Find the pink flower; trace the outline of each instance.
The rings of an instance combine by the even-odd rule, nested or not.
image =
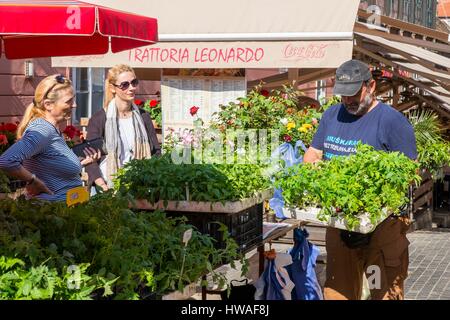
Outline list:
[[[193,135],[188,131],[184,131],[181,137],[182,139],[183,144],[186,145],[190,145],[194,139]]]
[[[312,118],[312,123],[313,125],[317,125],[318,124],[318,120],[316,118]]]
[[[199,109],[199,107],[194,106],[190,108],[190,112],[191,116],[192,116],[196,115]]]

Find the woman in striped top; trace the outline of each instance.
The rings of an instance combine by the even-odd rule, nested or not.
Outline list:
[[[70,80],[61,75],[52,75],[42,80],[36,89],[33,101],[28,107],[18,128],[17,133],[18,141],[3,153],[0,157],[0,169],[4,170],[10,176],[26,181],[27,196],[50,201],[64,201],[68,190],[72,188],[82,186],[81,175],[82,166],[97,160],[100,156],[100,152],[90,148],[84,151],[86,157],[81,161],[68,146],[58,128],[59,124],[68,120],[75,105],[74,100],[74,91]]]

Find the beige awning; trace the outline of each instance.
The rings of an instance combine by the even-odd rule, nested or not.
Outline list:
[[[432,52],[417,46],[396,42],[390,41],[381,37],[359,33],[355,33],[358,45],[354,47],[355,51],[361,53],[386,65],[391,67],[396,68],[420,75],[442,86],[450,86],[450,59],[444,56]]]
[[[437,54],[429,50],[426,50],[418,46],[409,44],[391,41],[387,39],[377,36],[360,33],[354,33],[357,35],[377,43],[391,52],[398,53],[404,56],[411,58],[411,62],[416,62],[422,64],[431,64],[441,66],[447,69],[447,72],[450,67],[450,59],[442,55]]]
[[[359,3],[359,0],[348,0],[334,1],[324,0],[306,1],[292,0],[278,1],[275,6],[273,0],[230,0],[226,1],[194,0],[171,0],[165,1],[147,0],[123,1],[99,0],[90,2],[158,18],[159,43],[120,54],[100,56],[75,57],[52,59],[52,66],[97,67],[108,67],[118,63],[126,63],[138,68],[335,68],[345,61],[351,59],[353,46],[353,27]]]

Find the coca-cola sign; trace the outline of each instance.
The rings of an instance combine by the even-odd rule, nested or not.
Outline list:
[[[329,50],[330,44],[325,43],[321,42],[316,44],[311,44],[311,43],[304,45],[294,44],[290,43],[283,48],[283,57],[285,60],[298,61],[303,60],[320,59],[324,59]]]

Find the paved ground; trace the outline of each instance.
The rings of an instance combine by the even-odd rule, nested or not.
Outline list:
[[[450,229],[433,229],[433,231],[418,231],[408,234],[408,238],[411,242],[410,247],[410,255],[409,276],[405,283],[405,299],[410,300],[450,300]],[[250,259],[251,271],[246,278],[257,280],[257,273],[258,257],[255,250],[246,255]],[[316,270],[319,281],[323,286],[325,279],[326,264],[318,263]],[[241,279],[240,273],[232,269],[228,266],[223,266],[221,270],[227,272],[227,279]],[[275,244],[271,246],[279,252],[285,252],[292,246],[284,244]],[[219,300],[221,296],[213,294],[208,294],[207,300]],[[320,247],[322,254],[320,258],[322,259],[326,257],[326,252],[324,247]],[[200,293],[193,296],[193,299],[201,299]]]
[[[436,300],[450,300],[450,229],[443,229],[440,231],[418,231],[408,234],[408,238],[411,242],[410,247],[410,255],[409,276],[405,283],[405,299],[418,300],[425,300],[429,299]]]

